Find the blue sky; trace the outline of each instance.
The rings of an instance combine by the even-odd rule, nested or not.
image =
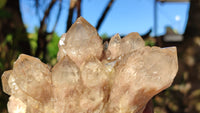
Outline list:
[[[154,15],[153,11],[154,7],[154,0],[115,0],[112,7],[104,21],[99,30],[99,35],[106,33],[111,36],[117,33],[125,35],[131,32],[138,32],[142,34],[146,33],[151,27],[154,30],[153,24],[154,26]],[[157,31],[159,36],[165,33],[165,27],[170,26],[175,29],[180,33],[184,33],[185,27],[187,22],[189,9],[189,3],[158,3],[157,13],[158,15],[158,27]],[[23,20],[27,27],[27,32],[34,32],[34,28],[39,26],[39,20],[43,17],[43,13],[48,6],[49,0],[40,0],[41,2],[40,4],[42,9],[39,12],[40,16],[38,16],[35,9],[33,0],[20,0],[20,3]],[[82,0],[82,16],[94,26],[96,26],[97,22],[109,1],[110,0]],[[56,27],[55,31],[58,35],[62,35],[65,31],[66,27],[67,19],[69,4],[70,0],[63,0],[63,5],[62,3],[63,8],[61,12],[61,16]],[[58,1],[52,11],[47,21],[47,31],[51,32],[55,23],[56,18],[58,10]],[[153,31],[151,35],[154,35]]]

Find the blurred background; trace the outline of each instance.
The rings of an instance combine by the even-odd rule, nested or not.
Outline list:
[[[6,70],[12,69],[13,64],[19,54],[23,53],[40,58],[44,62],[53,65],[56,63],[56,58],[58,50],[57,44],[61,35],[66,32],[75,21],[77,17],[82,16],[96,28],[101,37],[105,40],[110,40],[108,39],[118,32],[122,37],[131,32],[138,32],[142,36],[146,43],[146,45],[153,46],[167,47],[170,46],[177,46],[179,63],[179,71],[172,86],[153,98],[155,113],[200,113],[200,0],[0,0],[0,76]],[[6,106],[9,97],[2,91],[2,85],[0,82],[0,113],[7,113]]]

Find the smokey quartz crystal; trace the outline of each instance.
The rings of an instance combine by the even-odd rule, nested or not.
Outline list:
[[[58,57],[57,55],[58,62],[52,69],[46,64],[42,63],[39,59],[27,55],[21,54],[15,63],[13,69],[8,71],[5,71],[2,76],[3,90],[10,96],[8,104],[8,109],[9,113],[142,113],[148,101],[154,96],[171,85],[178,69],[177,56],[176,47],[163,48],[146,46],[143,40],[138,33],[131,33],[121,39],[118,33],[111,38],[109,43],[102,44],[102,40],[94,27],[87,22],[84,18],[80,17],[76,21],[72,26],[67,33],[63,34],[58,44],[59,48]]]

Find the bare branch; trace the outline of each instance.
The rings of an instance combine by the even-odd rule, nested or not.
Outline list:
[[[54,32],[57,25],[58,21],[60,17],[62,6],[62,0],[59,0],[59,7],[58,14],[57,15],[55,24],[53,28],[52,33]]]
[[[98,31],[102,23],[106,16],[114,1],[115,0],[110,0],[110,1],[107,6],[102,15],[98,22],[96,27],[97,31]]]
[[[36,13],[38,16],[39,14],[39,0],[35,0]]]
[[[40,27],[38,33],[38,35],[37,46],[38,44],[35,56],[38,57],[39,57],[40,54],[43,53],[43,60],[45,63],[46,51],[47,42],[46,38],[47,34],[46,29],[45,30],[44,32],[43,30],[45,26],[45,21],[46,19],[49,15],[50,11],[55,3],[56,1],[57,0],[52,0],[49,5],[49,6],[46,10],[43,17],[42,21],[40,23]]]
[[[46,18],[49,16],[49,13],[54,4],[55,4],[56,0],[52,0],[49,6],[45,12],[42,20],[40,23],[39,33],[40,32],[42,32],[43,26],[44,28]]]
[[[77,2],[77,0],[71,0],[70,2],[70,6],[69,10],[67,23],[67,27],[66,31],[71,27],[72,23],[73,13],[75,6]]]
[[[51,36],[49,38],[47,41],[49,43],[53,37],[53,35],[52,35],[54,32],[57,25],[58,21],[60,17],[62,6],[62,0],[59,0],[59,6],[58,15],[57,13],[56,21],[53,28],[52,32],[46,34]]]
[[[81,0],[78,0],[77,3],[77,18],[81,16]]]

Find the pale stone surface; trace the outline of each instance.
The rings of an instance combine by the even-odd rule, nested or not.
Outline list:
[[[79,111],[78,103],[79,101],[79,97],[82,91],[81,85],[80,82],[80,71],[78,67],[76,65],[68,56],[65,56],[53,67],[52,72],[53,90],[54,104],[54,109],[56,113],[78,113]]]
[[[81,17],[76,20],[76,21],[71,27],[68,31],[67,33],[63,34],[60,40],[59,45],[58,60],[67,55],[79,66],[80,65],[86,60],[90,57],[94,56],[95,57],[99,59],[101,58],[103,49],[102,40],[99,36],[95,28],[84,19],[84,18]]]
[[[8,106],[8,112],[11,113],[26,113],[26,106],[27,108],[26,104],[23,103],[20,99],[16,98],[13,96],[12,95],[9,99]]]
[[[15,62],[13,70],[5,71],[2,77],[3,91],[11,96],[8,103],[8,111],[11,113],[142,113],[148,101],[154,96],[171,85],[178,69],[177,54],[175,47],[168,48],[150,47],[145,47],[145,43],[138,33],[131,33],[121,39],[118,33],[114,36],[113,36],[110,42],[106,42],[103,47],[102,41],[98,35],[94,27],[91,26],[87,21],[80,17],[66,34],[62,36],[59,42],[58,63],[51,69],[45,64],[38,59],[24,54],[20,55],[16,62]]]
[[[138,33],[134,32],[133,32],[129,34],[122,39],[120,38],[119,34],[114,35],[111,39],[109,43],[108,47],[106,51],[106,54],[107,60],[113,60],[120,56],[122,56],[135,50],[145,46],[145,43]]]
[[[1,79],[2,77],[2,81],[3,91],[8,94],[11,95],[11,87],[10,89],[8,81],[10,76],[12,72],[12,70],[8,70],[10,71],[5,71],[2,76]]]
[[[121,42],[120,48],[121,54],[122,55],[126,54],[133,51],[137,49],[139,49],[145,46],[145,42],[144,41],[138,33],[134,32],[133,32],[129,34],[122,39]]]
[[[121,43],[121,38],[119,34],[117,34],[113,36],[110,41],[108,45],[107,51],[106,52],[106,56],[108,60],[112,60],[115,59],[121,55],[121,51],[120,47]]]
[[[21,90],[31,96],[40,101],[44,102],[48,101],[49,98],[50,100],[51,92],[51,75],[49,70],[48,65],[47,65],[43,63],[38,59],[27,55],[21,54],[17,60],[14,65],[13,72],[13,76],[15,80],[15,82]],[[46,87],[43,87],[44,86]]]
[[[130,113],[135,112],[137,113],[143,111],[145,105],[154,95],[158,93],[162,90],[170,86],[175,76],[178,69],[177,65],[176,48],[166,49],[161,49],[157,47],[143,47],[145,48],[138,49],[128,54],[123,56],[116,67],[116,76],[110,93],[109,112],[118,112],[122,111],[122,113]]]
[[[109,93],[109,75],[105,67],[98,59],[93,57],[94,58],[91,58],[87,61],[81,66],[81,76],[83,83],[84,88],[84,92],[82,96],[81,95],[80,104],[81,106],[84,110],[84,112],[93,111],[91,112],[97,113],[101,112],[103,109],[105,103],[106,103]]]

